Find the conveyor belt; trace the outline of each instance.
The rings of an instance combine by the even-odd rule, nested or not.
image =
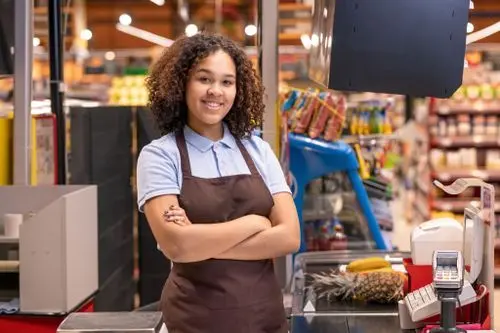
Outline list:
[[[328,254],[309,254],[298,260],[305,275],[305,279],[300,276],[295,280],[294,291],[292,289],[294,306],[291,318],[291,333],[366,333],[370,332],[385,333],[401,332],[399,325],[398,309],[396,304],[370,304],[359,302],[328,302],[322,299],[316,299],[315,295],[307,292],[310,282],[306,274],[329,271],[347,263],[351,260],[360,256],[359,251],[350,253],[346,251],[345,255],[332,253],[330,259]],[[302,311],[309,301],[315,311]],[[392,253],[390,257],[402,259],[402,254]],[[363,256],[372,255],[377,252],[372,252]]]

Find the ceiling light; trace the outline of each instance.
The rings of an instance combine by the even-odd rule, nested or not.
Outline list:
[[[246,26],[244,31],[247,36],[252,36],[256,35],[257,31],[257,27],[255,25],[251,24],[250,24]]]
[[[488,37],[496,33],[500,32],[500,21],[497,22],[487,27],[467,35],[466,42],[467,45]]]
[[[125,13],[120,15],[119,20],[120,24],[127,26],[131,24],[132,23],[132,19],[130,15]]]
[[[194,24],[190,24],[186,26],[185,31],[186,36],[190,37],[193,36],[198,33],[198,27]]]
[[[165,3],[165,1],[163,0],[150,0],[151,2],[159,6],[163,6]]]
[[[33,40],[33,46],[35,47],[39,46],[41,42],[39,38],[38,37],[34,37]]]
[[[474,25],[470,22],[468,22],[467,25],[467,33],[472,33],[474,30]]]
[[[475,7],[474,2],[471,0],[470,0],[469,7],[469,9],[474,9]]]
[[[91,39],[92,37],[92,32],[88,29],[83,29],[80,34],[80,38],[87,41]]]
[[[116,55],[113,51],[107,51],[104,56],[106,60],[111,61],[115,59]]]
[[[172,45],[174,41],[172,40],[158,35],[145,30],[141,29],[131,26],[125,25],[118,23],[116,26],[117,30],[130,35],[150,42],[163,47],[168,47]]]
[[[309,50],[311,47],[311,38],[306,34],[302,34],[300,38],[303,46],[304,46],[305,49]]]

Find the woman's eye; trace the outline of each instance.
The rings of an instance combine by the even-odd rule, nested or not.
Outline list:
[[[201,77],[199,78],[200,82],[205,83],[207,83],[211,81],[206,77]]]
[[[222,83],[226,86],[230,86],[234,84],[233,81],[231,81],[227,80]]]

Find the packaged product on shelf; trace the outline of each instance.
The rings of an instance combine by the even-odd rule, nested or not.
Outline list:
[[[453,93],[452,99],[459,101],[463,101],[466,97],[466,91],[464,86],[463,85],[459,87],[454,94]]]
[[[439,149],[431,149],[430,152],[430,162],[433,169],[443,169],[446,165],[446,156],[443,150]]]
[[[339,223],[336,223],[334,226],[333,234],[330,241],[330,250],[346,250],[347,248],[347,236],[345,235],[343,226]]]
[[[335,218],[331,219],[324,219],[307,222],[305,228],[305,234],[307,246],[307,251],[319,251],[342,250],[347,249],[347,244],[348,240],[343,227]]]
[[[299,134],[306,134],[313,139],[322,138],[328,141],[338,139],[342,131],[344,120],[346,104],[346,98],[342,95],[330,92],[323,92],[319,93],[309,90],[310,91],[301,92],[299,96],[291,95],[283,102],[288,105],[292,103],[289,99],[296,98],[293,106],[283,111],[288,113],[288,118],[290,122],[291,132]]]
[[[500,151],[498,150],[488,150],[486,153],[485,163],[486,169],[490,169],[491,170],[496,169],[500,169]]]
[[[485,134],[491,136],[496,136],[498,132],[497,129],[498,131],[497,123],[498,125],[498,120],[497,116],[493,116],[488,116],[486,119]]]
[[[485,116],[481,115],[475,115],[473,119],[473,130],[472,128],[473,135],[484,135],[485,133]]]
[[[438,131],[439,131],[438,135],[443,137],[447,135],[447,123],[445,118],[440,118],[438,124]]]
[[[470,115],[464,114],[458,116],[457,121],[458,121],[457,128],[458,135],[464,136],[472,134],[471,133]]]
[[[293,132],[301,134],[306,133],[308,127],[314,114],[315,109],[318,102],[316,98],[311,94],[303,94],[303,104],[299,105],[301,106],[294,116],[295,116],[295,122],[292,128]]]
[[[438,117],[429,117],[429,132],[431,136],[438,136]]]
[[[480,98],[481,96],[481,89],[479,85],[471,84],[466,87],[466,93],[468,98],[472,100],[476,100]]]
[[[344,123],[345,114],[347,106],[347,103],[344,95],[336,96],[335,107],[335,114],[331,115],[327,123],[324,135],[324,139],[328,141],[332,141],[337,139],[340,137]]]
[[[494,96],[495,98],[493,86],[489,84],[485,83],[481,85],[481,98],[485,100],[493,100]]]
[[[458,132],[457,128],[456,119],[457,118],[451,117],[450,117],[447,122],[447,134],[450,136],[456,136]]]
[[[318,110],[315,114],[309,128],[309,136],[314,139],[319,137],[324,131],[328,121],[330,117],[331,119],[332,113],[329,107],[334,109],[335,105],[334,97],[330,94],[323,94],[319,97],[324,103],[319,106]]]
[[[456,151],[448,151],[446,154],[446,167],[449,168],[457,169],[461,168],[461,160],[460,153]]]

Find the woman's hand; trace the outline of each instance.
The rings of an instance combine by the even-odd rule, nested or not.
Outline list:
[[[188,218],[184,210],[178,206],[172,205],[164,212],[163,216],[166,222],[171,222],[176,224],[180,226],[185,226],[193,224],[191,222]]]

